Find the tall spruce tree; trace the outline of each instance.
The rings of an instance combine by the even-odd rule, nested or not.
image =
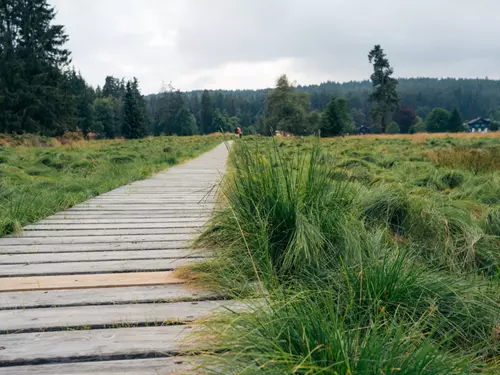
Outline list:
[[[462,122],[463,122],[459,112],[457,108],[455,108],[452,112],[448,122],[448,128],[447,126],[449,132],[459,132],[462,128]]]
[[[380,127],[382,132],[385,133],[387,124],[390,120],[394,111],[398,108],[399,102],[399,97],[396,89],[398,82],[393,76],[394,70],[390,65],[386,55],[380,45],[375,45],[373,49],[369,52],[368,58],[370,63],[373,63],[374,72],[371,76],[373,90],[370,96],[370,100],[374,105],[372,108],[372,123]]]
[[[200,130],[202,134],[207,134],[212,132],[215,130],[212,128],[213,120],[213,111],[212,102],[210,94],[208,90],[204,90],[201,99],[201,113],[200,117],[201,123]]]
[[[55,9],[45,0],[1,0],[0,6],[0,132],[30,132],[54,135],[63,133],[71,122],[69,119],[74,111],[73,105],[61,90],[65,78],[62,69],[70,63],[70,53],[64,46],[68,39],[62,25],[52,25],[55,15]]]
[[[134,139],[139,138],[143,138],[149,134],[147,121],[145,113],[145,103],[139,88],[138,80],[135,77],[132,81],[128,81],[126,85],[126,89],[124,97],[123,110],[123,116],[122,135],[126,138],[130,138]]]

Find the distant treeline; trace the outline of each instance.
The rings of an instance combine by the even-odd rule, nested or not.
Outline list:
[[[464,120],[469,120],[479,117],[490,117],[495,120],[500,121],[500,81],[485,79],[460,79],[448,78],[444,79],[428,78],[399,78],[397,89],[400,99],[400,108],[410,107],[418,117],[425,119],[434,108],[438,107],[451,111],[456,108]],[[362,125],[370,127],[371,123],[370,109],[371,105],[369,98],[372,91],[372,84],[370,80],[358,82],[348,82],[344,83],[328,82],[317,85],[302,86],[298,84],[296,91],[309,94],[310,105],[309,109],[323,111],[333,96],[347,99],[350,113],[357,127]],[[260,90],[219,90],[209,91],[214,109],[218,108],[222,112],[239,118],[243,126],[252,130],[258,130],[259,118],[265,114],[265,102],[270,89]],[[199,121],[201,91],[192,91],[185,94],[190,109]]]

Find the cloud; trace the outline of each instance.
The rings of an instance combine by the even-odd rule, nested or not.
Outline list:
[[[256,88],[272,86],[279,74],[286,73],[303,85],[328,80],[368,79],[370,68],[366,54],[374,44],[382,44],[398,76],[454,76],[499,78],[500,49],[496,40],[500,27],[496,20],[500,5],[496,0],[403,0],[272,0],[168,0],[48,0],[58,8],[58,22],[64,24],[70,36],[69,48],[73,51],[73,63],[93,85],[102,84],[106,75],[137,76],[145,93],[157,92],[164,80],[183,90],[211,88]]]

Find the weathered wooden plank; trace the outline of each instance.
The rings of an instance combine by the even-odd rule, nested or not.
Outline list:
[[[145,218],[138,220],[135,218],[124,218],[122,217],[114,219],[87,219],[83,218],[75,219],[68,219],[53,217],[49,217],[35,224],[35,226],[40,225],[40,226],[50,224],[50,225],[61,224],[89,224],[93,225],[108,224],[140,225],[146,225],[150,224],[157,225],[165,225],[165,227],[171,227],[201,224],[206,223],[207,218],[194,217],[192,218],[188,217],[182,218]]]
[[[197,369],[199,365],[199,361],[196,356],[175,356],[173,357],[135,359],[112,361],[83,362],[59,364],[51,364],[28,366],[13,366],[0,368],[0,375],[118,375],[180,375],[200,375]]]
[[[126,251],[107,251],[85,252],[51,253],[19,254],[0,254],[0,264],[26,264],[43,263],[93,261],[128,260],[141,259],[169,259],[192,258],[197,258],[209,256],[210,252],[192,251],[185,249],[172,249],[170,250],[148,250]]]
[[[194,263],[199,262],[201,258],[184,258],[180,259],[158,259],[111,261],[94,261],[82,262],[50,263],[17,264],[9,265],[4,264],[0,265],[0,277],[23,276],[48,275],[80,274],[97,273],[132,272],[135,271],[168,271]]]
[[[73,306],[111,304],[125,304],[182,301],[209,299],[215,298],[216,294],[209,291],[197,290],[183,284],[172,284],[170,285],[144,286],[137,286],[113,288],[90,289],[48,290],[6,292],[0,293],[0,309],[9,309],[60,306]]]
[[[90,236],[112,236],[135,235],[142,235],[146,236],[153,235],[166,235],[171,234],[175,235],[180,234],[193,234],[193,236],[200,233],[200,229],[195,227],[173,228],[163,228],[126,228],[125,229],[107,228],[102,229],[96,228],[82,229],[74,228],[70,229],[48,230],[39,229],[35,230],[29,230],[21,232],[15,235],[9,236],[9,238],[31,238],[54,237],[67,237]]]
[[[214,206],[213,204],[185,205],[174,204],[170,205],[165,204],[157,205],[159,204],[141,205],[113,204],[88,203],[90,204],[79,205],[69,209],[66,211],[86,211],[93,210],[116,211],[164,211],[166,210],[174,212],[188,212],[193,211],[197,212],[207,210]]]
[[[160,241],[186,241],[194,237],[190,234],[153,234],[151,235],[140,235],[96,236],[88,236],[58,237],[50,237],[36,238],[22,237],[18,238],[12,237],[6,237],[0,238],[0,248],[5,245],[32,245],[55,244],[86,244],[90,243],[131,242]]]
[[[75,221],[68,223],[63,221],[59,223],[54,223],[46,222],[30,225],[24,227],[24,232],[29,231],[53,231],[58,232],[62,230],[68,231],[69,230],[86,230],[91,231],[109,229],[151,229],[174,228],[178,229],[189,228],[200,228],[204,225],[205,221],[197,220],[198,221],[182,222],[166,222],[168,223],[157,222],[143,223],[145,222],[131,223],[98,223],[94,222],[86,224]]]
[[[74,211],[65,211],[52,216],[52,218],[65,218],[69,219],[76,218],[85,218],[89,219],[96,218],[96,219],[105,218],[109,219],[122,218],[140,219],[145,218],[205,218],[210,216],[211,212],[207,211],[195,212],[175,212],[167,210],[161,211],[142,212],[140,211],[112,211],[98,210],[80,211],[76,210]]]
[[[104,251],[115,251],[124,250],[128,251],[141,250],[157,250],[180,249],[186,248],[190,245],[188,241],[146,241],[144,242],[129,242],[123,243],[119,242],[109,243],[70,244],[27,245],[4,245],[0,244],[0,254],[39,253],[62,252],[81,252]]]
[[[132,325],[136,324],[156,326],[184,323],[212,315],[214,313],[241,308],[241,304],[233,300],[227,301],[206,301],[184,302],[158,303],[130,304],[89,306],[43,308],[6,310],[0,310],[0,333],[5,332],[10,334],[26,331],[60,330],[70,328],[74,329],[89,326],[95,328]],[[0,336],[2,339],[6,336]]]
[[[29,364],[40,362],[48,362],[95,359],[111,359],[115,357],[162,356],[172,353],[178,353],[189,349],[190,343],[187,339],[193,331],[192,327],[181,325],[173,326],[127,328],[48,332],[26,333],[6,335],[2,337],[2,349],[0,353],[0,365]]]
[[[165,272],[143,272],[127,273],[105,274],[50,276],[22,277],[0,278],[0,292],[17,291],[51,290],[58,289],[74,289],[101,288],[127,286],[152,285],[179,284],[183,283],[183,280],[173,277],[171,271]]]

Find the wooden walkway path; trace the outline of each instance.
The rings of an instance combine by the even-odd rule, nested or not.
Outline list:
[[[184,340],[192,330],[189,322],[224,308],[233,302],[218,300],[216,295],[206,291],[193,290],[171,275],[175,268],[199,261],[210,254],[188,250],[189,242],[199,231],[208,218],[215,203],[215,184],[226,167],[227,147],[223,144],[200,157],[156,175],[152,178],[121,187],[27,227],[21,235],[0,238],[0,375],[127,374],[142,375],[189,374],[188,342]]]

